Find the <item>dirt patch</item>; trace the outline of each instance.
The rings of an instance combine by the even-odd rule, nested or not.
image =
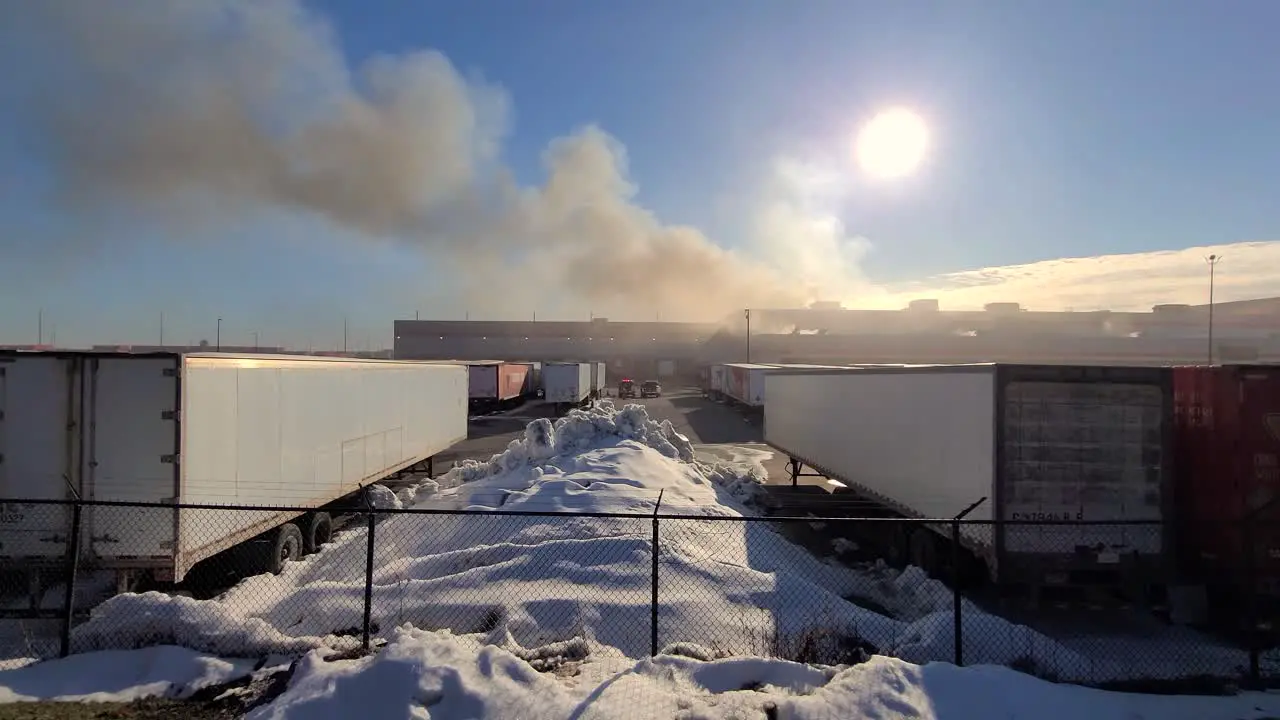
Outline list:
[[[26,702],[0,705],[0,720],[229,720],[240,717],[239,713],[207,704],[163,699],[145,699],[127,703]]]
[[[188,699],[147,698],[129,702],[93,703],[67,702],[29,702],[0,704],[0,720],[232,720],[242,717],[252,709],[270,702],[284,692],[292,675],[293,666],[277,672],[245,678],[228,683],[201,689]]]

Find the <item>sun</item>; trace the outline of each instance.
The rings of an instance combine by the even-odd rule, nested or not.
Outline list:
[[[903,177],[912,174],[920,165],[928,148],[928,129],[923,119],[915,113],[905,108],[894,108],[879,113],[863,126],[857,134],[854,145],[856,160],[862,171],[875,178],[888,179]]]

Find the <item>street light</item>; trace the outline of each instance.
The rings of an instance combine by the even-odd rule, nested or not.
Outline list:
[[[1206,259],[1209,269],[1209,291],[1208,314],[1208,339],[1207,356],[1209,365],[1213,364],[1214,349],[1213,338],[1214,304],[1214,288],[1215,270],[1217,263],[1221,261],[1223,256],[1216,254],[1211,254]]]

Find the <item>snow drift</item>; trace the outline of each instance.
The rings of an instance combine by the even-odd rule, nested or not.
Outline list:
[[[858,570],[819,560],[779,534],[766,522],[749,520],[751,500],[760,491],[759,471],[697,461],[690,443],[667,422],[655,423],[638,404],[618,409],[607,401],[556,421],[536,420],[503,452],[483,462],[466,462],[445,475],[399,495],[379,490],[376,507],[408,507],[407,512],[385,514],[376,527],[371,616],[374,635],[387,641],[398,627],[448,631],[494,645],[536,647],[565,641],[582,642],[589,655],[643,658],[651,654],[653,515],[660,495],[663,518],[659,524],[657,632],[660,647],[697,646],[702,657],[775,656],[832,664],[860,661],[866,652],[896,655],[917,663],[953,659],[951,592],[919,571]],[[91,650],[171,644],[226,656],[350,649],[358,645],[364,601],[367,528],[347,530],[315,556],[288,566],[280,576],[255,576],[208,602],[159,594],[121,595],[98,607],[73,636],[77,649]],[[965,660],[970,663],[1028,663],[1058,678],[1097,681],[1125,675],[1127,667],[1108,667],[1033,631],[987,614],[964,602]],[[846,598],[865,598],[890,611],[891,618]]]

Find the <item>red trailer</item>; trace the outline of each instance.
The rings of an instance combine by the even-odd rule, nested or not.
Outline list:
[[[512,363],[497,361],[478,361],[467,363],[469,376],[469,398],[473,406],[493,406],[509,404],[522,397],[525,389],[525,383],[531,369],[528,363]]]
[[[1181,563],[1192,581],[1204,582],[1241,600],[1251,570],[1257,574],[1256,591],[1272,597],[1280,594],[1280,373],[1280,365],[1225,365],[1174,368],[1178,527]],[[1251,538],[1251,555],[1245,555],[1246,524]]]

